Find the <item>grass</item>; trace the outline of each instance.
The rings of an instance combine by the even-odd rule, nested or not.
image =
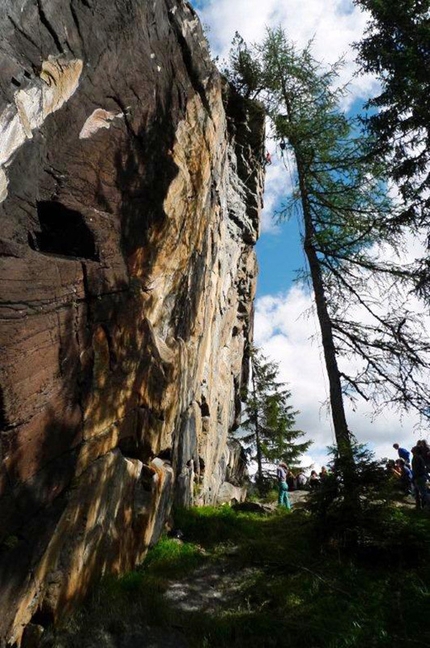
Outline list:
[[[241,513],[225,507],[177,510],[174,522],[184,533],[185,542],[164,538],[150,552],[142,568],[119,579],[106,579],[94,593],[92,600],[69,624],[56,645],[84,648],[86,636],[103,630],[117,636],[136,623],[177,628],[186,636],[190,648],[239,648],[255,644],[263,648],[303,645],[309,648],[424,648],[430,645],[430,520],[420,512],[388,507],[378,514],[378,524],[374,519],[366,532],[366,543],[353,554],[346,553],[333,541],[321,542],[321,534],[315,517],[303,511],[277,511],[272,515]],[[227,574],[247,574],[241,581],[238,595],[222,608],[211,612],[177,611],[162,598],[169,580],[184,580],[204,565],[227,565]]]
[[[179,578],[192,570],[201,564],[203,560],[202,549],[195,544],[189,542],[185,543],[179,542],[177,540],[163,537],[149,553],[145,563],[144,571],[140,572],[142,576],[147,575],[170,578]]]

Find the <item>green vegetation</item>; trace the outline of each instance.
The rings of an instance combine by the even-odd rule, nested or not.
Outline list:
[[[403,203],[400,215],[393,218],[391,225],[395,229],[407,224],[414,233],[421,226],[425,238],[428,234],[430,198],[430,175],[429,171],[430,153],[430,58],[429,54],[430,30],[430,0],[399,0],[394,3],[389,0],[353,0],[356,4],[370,13],[364,38],[356,45],[362,70],[376,75],[381,85],[381,94],[368,101],[367,107],[371,109],[365,120],[366,126],[375,136],[375,155],[389,160],[391,177],[398,186]],[[418,294],[430,303],[430,265],[428,243],[426,253],[417,263],[413,271]]]
[[[97,637],[102,631],[116,637],[136,624],[173,628],[185,636],[191,648],[241,648],[252,644],[269,648],[302,645],[314,648],[412,648],[430,645],[430,620],[428,614],[430,599],[430,518],[417,511],[386,503],[378,511],[373,524],[368,524],[361,543],[352,553],[342,545],[335,520],[325,521],[303,509],[290,513],[278,510],[268,515],[237,512],[228,507],[182,510],[177,512],[176,519],[186,538],[185,542],[165,538],[151,550],[142,568],[119,579],[106,579],[93,595],[92,600],[58,636],[51,645],[82,648],[87,636]],[[200,586],[202,600],[210,585],[210,574],[220,574],[219,587],[225,582],[221,605],[213,608],[202,603],[199,610],[185,610],[177,607],[174,599],[163,600],[163,592],[172,587],[172,583],[199,587],[199,569],[206,569],[206,578]]]
[[[349,119],[340,109],[344,88],[335,88],[339,65],[325,67],[313,57],[310,44],[302,51],[289,41],[284,29],[268,29],[262,43],[248,45],[236,34],[226,73],[238,93],[261,101],[271,122],[272,135],[283,152],[286,171],[286,198],[285,214],[297,213],[301,223],[303,250],[307,259],[309,272],[307,278],[313,294],[320,331],[329,386],[331,415],[346,493],[349,493],[351,511],[359,509],[359,500],[354,497],[356,478],[352,446],[354,440],[346,419],[343,397],[371,399],[378,408],[391,402],[403,408],[416,407],[425,417],[428,413],[428,387],[422,379],[423,371],[429,368],[428,337],[409,307],[402,284],[410,282],[411,276],[407,269],[378,257],[378,247],[382,242],[397,249],[401,242],[402,228],[389,226],[396,217],[396,205],[390,200],[387,189],[389,169],[383,156],[375,156],[376,141],[373,135],[360,130],[359,120]],[[341,363],[343,358],[356,358],[359,370],[351,373]],[[290,167],[293,190],[289,191],[288,174]]]
[[[262,43],[249,46],[237,35],[230,58],[229,78],[241,94],[261,100],[271,121],[274,137],[293,162],[293,190],[286,209],[289,214],[294,209],[300,216],[303,233],[303,249],[308,262],[310,284],[312,288],[320,330],[330,393],[331,415],[345,483],[352,494],[354,487],[355,473],[352,452],[352,436],[347,423],[344,407],[344,393],[409,402],[416,387],[416,373],[422,365],[416,346],[416,332],[410,329],[405,311],[395,294],[385,315],[375,305],[375,281],[380,281],[380,291],[387,280],[392,283],[392,276],[401,277],[401,269],[378,263],[373,250],[378,240],[390,240],[385,224],[394,208],[387,196],[385,166],[371,155],[374,144],[373,139],[357,131],[357,123],[347,118],[339,108],[343,90],[333,90],[339,66],[326,69],[313,57],[310,45],[301,52],[288,39],[283,29],[269,30]],[[360,357],[364,369],[354,376],[339,368],[339,358],[352,356]],[[408,379],[404,380],[406,364],[409,372]],[[363,322],[358,321],[358,309],[361,313]],[[351,508],[358,508],[356,499]]]
[[[377,75],[382,90],[379,95],[368,102],[368,107],[375,109],[368,117],[368,125],[377,138],[377,154],[387,156],[391,164],[391,175],[398,185],[405,203],[405,211],[401,218],[415,225],[424,223],[428,227],[430,176],[428,168],[430,160],[430,112],[429,107],[430,85],[430,58],[429,53],[430,31],[430,5],[428,0],[398,0],[394,3],[389,0],[354,0],[355,4],[370,13],[365,37],[357,46],[362,70]]]
[[[268,463],[270,475],[273,475],[273,463],[282,460],[291,466],[298,463],[302,454],[308,449],[312,441],[298,443],[298,439],[304,435],[302,431],[295,429],[295,417],[297,413],[290,404],[291,394],[284,383],[279,381],[279,368],[277,363],[267,359],[259,349],[253,349],[251,356],[251,377],[250,386],[245,401],[246,406],[245,419],[240,426],[248,432],[247,437],[241,437],[241,442],[249,443],[256,454],[251,458],[257,460],[257,483],[261,491],[267,479]]]

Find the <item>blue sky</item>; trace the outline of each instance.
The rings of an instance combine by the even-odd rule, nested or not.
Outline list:
[[[307,0],[305,4],[300,0],[266,0],[263,9],[261,0],[206,0],[193,0],[192,4],[198,10],[213,53],[221,61],[226,60],[232,39],[237,29],[247,41],[256,42],[264,36],[265,27],[282,24],[293,40],[303,47],[312,37],[315,41],[315,52],[323,62],[334,63],[349,50],[342,82],[349,81],[353,77],[352,52],[349,44],[360,37],[365,20],[349,0]],[[268,141],[267,145],[278,173],[278,182],[270,183],[274,168],[267,168],[265,204],[269,203],[263,213],[262,235],[256,246],[260,270],[257,291],[258,297],[289,291],[296,276],[296,271],[302,269],[305,263],[300,243],[299,225],[297,219],[293,218],[275,227],[276,212],[281,208],[285,182],[279,181],[280,153],[275,142]],[[351,112],[356,113],[372,87],[368,77],[360,83],[356,82],[351,98]],[[325,47],[327,40],[331,41],[330,50]],[[282,172],[285,179],[285,168]]]
[[[300,243],[300,237],[297,220],[292,218],[279,226],[277,233],[263,233],[256,246],[258,260],[260,269],[257,287],[257,296],[276,294],[288,290],[297,276],[297,271],[304,267],[304,258]]]
[[[334,439],[330,415],[327,405],[328,390],[316,318],[312,310],[312,301],[308,290],[293,282],[295,271],[304,266],[304,257],[300,244],[299,227],[296,217],[281,225],[276,225],[274,218],[291,183],[274,141],[267,141],[267,148],[272,154],[273,164],[267,168],[265,199],[265,208],[262,215],[262,233],[256,249],[260,268],[256,306],[255,343],[270,357],[279,363],[280,377],[291,389],[294,408],[301,410],[296,423],[315,442],[309,451],[308,464],[317,467],[327,462],[326,446],[333,444]],[[314,58],[329,65],[343,56],[344,64],[339,81],[340,86],[349,83],[350,92],[343,105],[344,110],[354,113],[379,87],[371,76],[356,75],[355,54],[350,44],[360,40],[368,18],[349,0],[257,0],[195,0],[191,3],[197,9],[209,40],[213,57],[218,56],[220,61],[226,59],[234,33],[238,30],[247,42],[262,41],[266,28],[281,25],[296,46],[303,47],[312,39]],[[413,428],[419,424],[415,417],[400,418],[399,413],[386,408],[376,417],[366,404],[354,404],[346,402],[348,424],[360,442],[368,443],[379,456],[393,456],[392,443],[396,441],[408,448],[424,433]]]
[[[299,273],[307,266],[301,244],[300,229],[300,216],[293,215],[289,218],[280,219],[279,214],[282,210],[284,194],[288,195],[288,179],[286,180],[287,186],[284,191],[282,181],[277,183],[281,185],[280,191],[276,190],[276,197],[268,201],[269,205],[263,212],[263,229],[262,234],[257,244],[257,252],[260,269],[257,291],[257,297],[284,292],[291,288],[292,283],[296,280]],[[287,178],[287,172],[282,163],[281,152],[275,142],[268,140],[266,149],[271,153],[274,166],[280,168],[283,178]],[[351,118],[363,113],[363,96],[357,96],[348,106],[347,113]],[[272,169],[267,167],[267,183],[270,192],[271,175]]]

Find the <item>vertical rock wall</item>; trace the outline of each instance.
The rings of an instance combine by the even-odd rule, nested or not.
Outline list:
[[[257,237],[262,185],[263,112],[234,95],[211,63],[199,23],[191,7],[181,0],[21,0],[15,3],[0,0],[0,461],[0,641],[19,642],[27,623],[48,625],[70,611],[102,573],[124,571],[142,559],[149,544],[158,537],[172,503],[215,502],[233,458],[226,439],[237,423],[251,334],[256,267],[253,246]]]

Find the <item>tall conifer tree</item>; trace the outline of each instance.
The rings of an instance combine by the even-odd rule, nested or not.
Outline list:
[[[392,227],[412,226],[414,233],[418,227],[423,227],[428,240],[427,251],[414,270],[418,292],[430,303],[430,239],[428,235],[430,223],[429,213],[430,207],[430,0],[353,0],[356,4],[369,12],[369,19],[364,37],[357,45],[362,71],[376,75],[381,85],[381,92],[368,102],[369,114],[366,119],[366,125],[376,137],[375,155],[389,159],[391,176],[400,189],[404,204],[400,214],[392,220]]]
[[[430,205],[430,0],[354,0],[355,3],[371,14],[364,37],[357,46],[363,71],[376,74],[381,84],[381,92],[368,102],[369,108],[376,108],[368,117],[367,125],[377,137],[378,152],[386,155],[390,158],[392,176],[399,186],[408,208],[403,214],[403,220],[429,224],[428,212]]]
[[[288,40],[281,28],[269,31],[261,44],[250,47],[237,35],[230,61],[230,79],[243,94],[262,101],[271,120],[275,138],[292,164],[295,188],[286,208],[297,210],[301,218],[304,250],[308,263],[310,284],[313,290],[329,384],[331,413],[345,487],[353,506],[358,504],[351,434],[345,417],[344,394],[355,392],[367,398],[393,400],[403,405],[414,405],[425,413],[427,397],[425,385],[419,384],[418,373],[429,365],[425,355],[430,348],[426,336],[418,338],[411,318],[393,284],[400,284],[404,277],[402,270],[390,263],[377,263],[373,251],[380,239],[389,240],[390,232],[385,228],[394,208],[386,196],[385,167],[372,154],[374,143],[371,137],[364,137],[339,109],[343,91],[333,89],[339,66],[324,69],[313,57],[310,46],[299,52]],[[338,365],[341,357],[359,356],[363,364],[354,376]],[[373,279],[378,281],[381,300],[386,299],[390,289],[395,298],[382,314]],[[364,314],[363,322],[356,320],[358,307]]]

